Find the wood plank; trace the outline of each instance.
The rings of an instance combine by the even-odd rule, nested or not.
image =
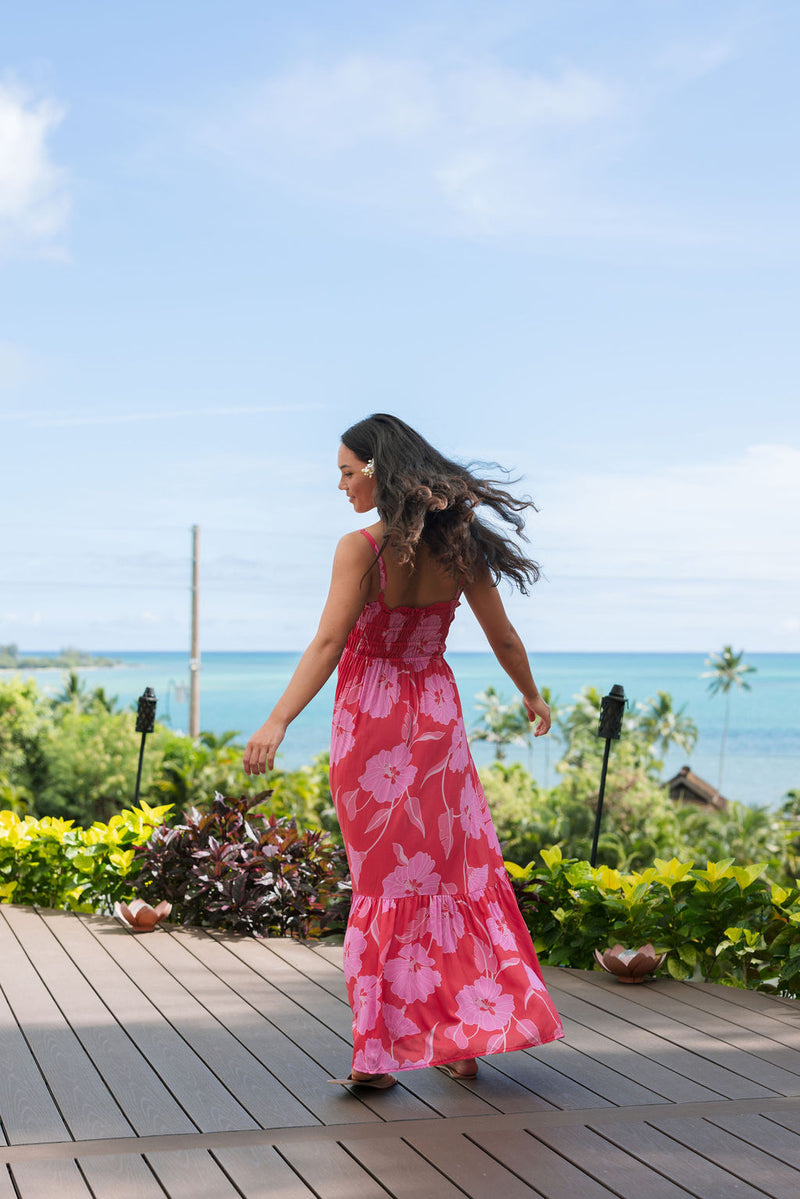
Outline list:
[[[526,1050],[494,1055],[489,1059],[493,1067],[539,1096],[550,1106],[560,1110],[605,1107],[614,1107],[611,1101],[573,1080],[539,1058],[536,1050]]]
[[[235,955],[228,951],[224,942],[195,929],[170,929],[170,936],[223,982],[228,992],[226,999],[226,1024],[242,1043],[282,1080],[313,1115],[324,1123],[377,1122],[379,1117],[361,1102],[347,1102],[347,1097],[328,1083],[334,1065],[340,1059],[339,1039],[247,966]],[[325,1062],[317,1060],[321,1045]],[[311,1027],[317,1035],[305,1035]]]
[[[251,939],[243,940],[223,938],[216,934],[228,949],[308,1014],[312,1015],[330,1031],[336,1033],[340,1040],[341,1048],[335,1062],[327,1065],[332,1077],[343,1077],[349,1072],[352,1056],[352,1043],[351,1039],[352,1019],[349,1006],[336,999],[326,990],[317,986],[312,980],[285,963],[279,955],[269,953],[264,944]],[[369,1091],[359,1092],[358,1099],[367,1105],[383,1119],[404,1119],[435,1118],[438,1114],[432,1107],[416,1098],[405,1084],[384,1092]],[[323,1058],[313,1055],[322,1064],[326,1064]],[[271,1011],[269,1017],[275,1019]]]
[[[228,1073],[224,1078],[240,1102],[263,1127],[273,1128],[316,1124],[319,1118],[268,1067],[268,1063],[275,1060],[276,1040],[285,1040],[275,1030],[187,948],[186,938],[167,935],[148,937],[141,942],[148,952],[163,968],[165,975],[180,985],[191,999],[192,1009],[196,1004],[215,1021],[219,1030],[213,1041],[215,1051],[225,1054]],[[314,1093],[318,1094],[327,1083],[324,1072],[317,1066]],[[172,1001],[180,1003],[180,994],[176,989]],[[215,1058],[214,1068],[219,1077],[219,1058]],[[295,1052],[293,1065],[299,1069],[298,1056]],[[313,1070],[315,1064],[309,1061],[305,1068]],[[168,1013],[174,1025],[174,1008]],[[286,1070],[284,1078],[294,1077]],[[195,1048],[199,1045],[195,1033]]]
[[[733,1175],[776,1199],[796,1199],[800,1191],[800,1172],[781,1162],[704,1119],[679,1118],[674,1120],[652,1121],[653,1125],[672,1139],[729,1171]]]
[[[796,1036],[780,1022],[750,1010],[738,1008],[719,999],[713,992],[707,995],[689,988],[676,992],[668,990],[660,980],[657,984],[636,988],[635,999],[642,1005],[661,1012],[706,1034],[773,1063],[800,1077],[800,1033]],[[793,1048],[789,1043],[794,1037],[798,1048]]]
[[[759,1114],[742,1114],[705,1117],[712,1123],[796,1169],[800,1169],[800,1136],[797,1131],[791,1130]]]
[[[246,1199],[310,1199],[318,1194],[306,1186],[273,1146],[266,1146],[214,1149],[213,1155]],[[350,1191],[346,1199],[356,1199],[356,1193]],[[325,1146],[319,1144],[318,1149],[324,1156]],[[385,1199],[385,1193],[381,1193],[381,1199]],[[357,1199],[362,1199],[360,1191]]]
[[[277,955],[287,964],[310,979],[349,1007],[349,1003],[343,967],[314,953],[310,947],[290,938],[269,938],[259,942],[266,950]]]
[[[280,1146],[280,1153],[297,1173],[309,1189],[303,1192],[328,1199],[386,1199],[386,1190],[375,1181],[360,1164],[335,1141],[322,1142],[301,1140]]]
[[[11,1168],[11,1174],[21,1199],[91,1199],[91,1193],[75,1162],[70,1159],[42,1159],[15,1163]]]
[[[56,1142],[72,1140],[49,1091],[36,1061],[3,994],[0,990],[0,1108],[0,1116],[5,1133],[1,1143],[20,1144],[35,1142]]]
[[[773,1015],[778,1010],[770,1005],[763,1010],[728,1001],[727,995],[736,993],[734,988],[708,985],[691,985],[673,980],[659,980],[659,991],[665,995],[678,997],[682,1004],[715,1014],[729,1022],[746,1030],[752,1030],[767,1038],[793,1049],[800,1049],[800,1029]]]
[[[678,1041],[686,1050],[746,1077],[780,1094],[791,1095],[800,1093],[800,1054],[718,1018],[697,1014],[696,1010],[659,991],[658,984],[623,987],[616,983],[597,985],[575,973],[567,983],[570,992],[669,1041]]]
[[[0,923],[0,959],[3,963],[3,990],[72,1136],[78,1139],[129,1136],[133,1130],[91,1060],[71,1029],[53,998],[34,969],[4,918]]]
[[[594,1130],[604,1138],[623,1149],[626,1153],[651,1167],[701,1199],[764,1199],[764,1192],[738,1179],[728,1170],[668,1137],[658,1129],[647,1124],[638,1122],[596,1125]]]
[[[525,1051],[574,1082],[589,1089],[592,1093],[615,1105],[624,1107],[669,1103],[666,1098],[623,1074],[611,1065],[598,1060],[597,1054],[605,1052],[607,1062],[613,1061],[624,1067],[626,1059],[620,1056],[616,1046],[610,1050],[607,1041],[588,1030],[576,1026],[570,1030],[569,1041],[563,1040]],[[586,1106],[594,1107],[604,1105],[593,1101]]]
[[[164,1199],[163,1189],[142,1157],[134,1152],[125,1154],[110,1154],[79,1158],[79,1164],[95,1199]]]
[[[235,1101],[186,1041],[182,1038],[93,935],[92,928],[110,928],[125,946],[134,942],[134,935],[113,927],[107,917],[79,917],[69,913],[48,913],[48,921],[56,936],[106,1004],[195,1125],[202,1131],[221,1131],[244,1128],[256,1128],[257,1124]]]
[[[208,1085],[214,1080],[225,1114],[222,1118],[229,1129],[263,1128],[262,1115],[267,1122],[274,1117],[275,1126],[290,1126],[298,1122],[314,1122],[309,1113],[297,1114],[294,1101],[286,1103],[292,1110],[281,1115],[270,1100],[259,1101],[259,1085],[274,1081],[218,1020],[211,1016],[147,950],[146,943],[157,938],[170,943],[169,934],[159,929],[141,938],[121,928],[95,923],[91,930],[96,939],[148,998],[170,1025],[194,1051],[207,1068]]]
[[[616,1194],[524,1130],[516,1129],[512,1131],[473,1132],[469,1134],[469,1139],[522,1180],[527,1182],[545,1199],[609,1199]]]
[[[571,994],[565,987],[552,995],[564,1022],[567,1040],[572,1040],[574,1028],[579,1025],[605,1037],[618,1046],[614,1055],[621,1066],[623,1058],[626,1065],[620,1070],[675,1102],[703,1101],[721,1096],[728,1098],[750,1098],[773,1097],[775,1092],[683,1049],[681,1045],[656,1035],[638,1026],[629,1019],[603,1010]]]
[[[17,1194],[12,1183],[8,1167],[4,1164],[0,1166],[0,1199],[17,1199]]]
[[[390,1194],[401,1199],[463,1199],[463,1191],[458,1188],[400,1138],[385,1136],[371,1140],[342,1141],[343,1146]]]
[[[208,1151],[204,1149],[156,1152],[147,1154],[147,1160],[170,1199],[241,1199],[240,1195],[221,1168]]]
[[[496,1199],[499,1195],[504,1199],[530,1199],[537,1194],[533,1187],[513,1173],[464,1135],[435,1133],[432,1129],[430,1134],[419,1134],[404,1138],[416,1151],[473,1199]]]
[[[796,1029],[800,1029],[800,1000],[782,997],[744,988],[724,986],[720,984],[695,982],[689,982],[682,984],[693,989],[712,989],[731,1004],[748,1010],[765,1014]]]
[[[492,1110],[506,1113],[549,1109],[551,1105],[509,1076],[500,1074],[492,1068],[490,1059],[484,1059],[479,1079],[474,1084],[462,1085],[434,1070],[423,1069],[398,1071],[396,1075],[404,1087],[442,1116],[489,1114]],[[284,938],[271,938],[260,943],[265,949],[277,955],[285,963],[292,966],[330,994],[338,997],[343,1008],[346,1004],[348,1027],[352,1019],[341,967],[325,960],[306,945]]]
[[[649,1199],[684,1199],[693,1194],[644,1163],[636,1159],[589,1128],[577,1126],[528,1129],[531,1134],[624,1199],[639,1199],[643,1195]]]
[[[32,909],[8,906],[4,915],[51,994],[57,996],[60,1009],[128,1120],[139,1135],[173,1134],[194,1131],[195,1127],[89,983],[72,962],[50,930],[46,919]]]

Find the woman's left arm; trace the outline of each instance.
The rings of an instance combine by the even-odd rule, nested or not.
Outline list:
[[[351,630],[367,601],[370,583],[369,569],[375,556],[368,542],[360,533],[351,533],[342,538],[336,549],[329,592],[316,635],[302,656],[288,686],[265,723],[249,739],[242,762],[246,773],[257,774],[273,769],[275,754],[285,735],[287,727],[327,682],[337,665]]]

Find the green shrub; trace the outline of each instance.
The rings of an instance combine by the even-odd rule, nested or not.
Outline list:
[[[543,851],[544,871],[532,862],[525,868],[506,863],[537,950],[545,964],[587,969],[594,967],[593,950],[603,950],[618,942],[634,949],[648,942],[667,955],[662,971],[677,979],[696,977],[779,992],[800,998],[800,888],[771,885],[763,878],[764,863],[737,867],[732,859],[708,862],[703,870],[691,863],[658,859],[646,871],[623,874],[606,866],[592,868],[589,862],[563,858],[559,848]]]
[[[250,809],[269,800],[269,791],[251,799],[216,796],[206,812],[191,810],[182,825],[158,828],[136,855],[136,872],[133,882],[137,895],[154,904],[165,899],[173,905],[172,919],[179,923],[257,934],[314,936],[345,918],[349,891],[344,852],[321,830],[300,830],[293,818],[257,815]]]
[[[144,843],[169,811],[168,807],[150,808],[144,801],[140,808],[127,809],[111,817],[107,824],[96,822],[89,828],[74,827],[72,822],[47,816],[39,820],[30,816],[22,818],[12,810],[0,811],[0,901],[86,911],[111,912],[116,901],[133,897],[129,875],[136,847]]]

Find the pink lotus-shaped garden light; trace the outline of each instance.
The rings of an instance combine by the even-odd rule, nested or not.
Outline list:
[[[157,924],[168,917],[172,909],[172,905],[166,901],[162,901],[154,908],[141,899],[133,899],[129,905],[123,902],[119,902],[114,905],[114,914],[123,923],[136,932],[148,932],[153,930]]]
[[[595,958],[604,970],[616,976],[619,981],[625,983],[641,983],[658,969],[666,958],[666,953],[657,954],[651,942],[637,949],[628,949],[619,944],[601,954],[597,949],[593,950]]]

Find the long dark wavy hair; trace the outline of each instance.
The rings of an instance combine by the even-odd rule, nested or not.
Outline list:
[[[524,595],[541,573],[538,564],[526,556],[510,536],[481,519],[476,510],[482,505],[525,540],[523,511],[537,509],[530,499],[516,499],[494,479],[478,477],[474,468],[501,470],[496,464],[470,463],[471,469],[447,459],[412,428],[391,414],[374,414],[348,428],[341,438],[344,445],[363,462],[373,461],[377,508],[386,528],[381,552],[390,544],[400,563],[413,565],[417,547],[422,542],[440,565],[456,578],[470,584],[488,567],[496,585],[502,577],[510,580]]]

